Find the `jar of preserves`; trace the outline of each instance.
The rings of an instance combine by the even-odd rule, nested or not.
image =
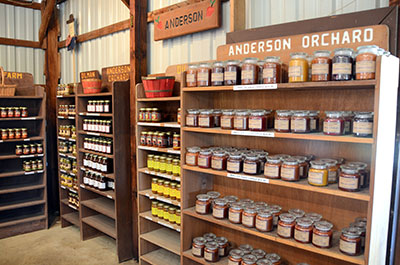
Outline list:
[[[228,214],[228,218],[231,223],[237,224],[241,224],[242,222],[242,217],[243,207],[241,203],[236,202],[231,204],[230,205],[230,206]]]
[[[230,205],[237,202],[238,201],[238,197],[233,195],[230,195],[226,196],[223,198],[227,200],[229,205]]]
[[[273,225],[276,226],[278,225],[279,217],[280,213],[281,215],[281,209],[283,208],[278,205],[267,205],[269,206],[265,209],[267,209],[271,212],[273,219]]]
[[[181,173],[179,172],[181,171],[180,164],[180,160],[178,159],[173,159],[172,162],[172,170],[173,176],[180,176]],[[177,189],[178,187],[179,186],[180,188],[180,185],[178,185],[177,184]],[[177,198],[178,200],[178,197]]]
[[[157,213],[158,209],[157,204],[159,203],[156,201],[152,201],[152,203],[151,212],[153,216],[157,217]]]
[[[314,222],[313,223],[320,221],[322,219],[322,215],[321,215],[317,213],[307,213],[303,216],[310,219]]]
[[[36,154],[36,145],[35,144],[31,144],[30,147],[30,154]]]
[[[168,146],[168,139],[166,133],[162,132],[158,134],[157,141],[157,146],[161,148],[167,148]]]
[[[220,127],[221,125],[221,121],[222,111],[218,109],[214,109],[212,113],[214,120],[214,127]]]
[[[158,203],[157,206],[158,207],[157,216],[159,218],[163,218],[164,214],[164,204],[162,203]]]
[[[179,209],[177,209],[175,214],[176,216],[176,217],[175,221],[176,225],[180,226],[181,224],[181,210]]]
[[[321,159],[320,161],[325,163],[327,167],[328,173],[328,183],[331,184],[337,183],[338,177],[338,169],[339,169],[337,160],[331,159]]]
[[[265,59],[262,72],[262,79],[264,84],[271,84],[280,83],[281,81],[281,66],[280,57],[276,56],[269,56],[265,58]]]
[[[110,100],[105,100],[104,103],[104,111],[105,113],[109,113],[110,111]]]
[[[1,129],[1,139],[3,140],[7,140],[8,138],[8,133],[7,129]]]
[[[344,130],[343,134],[351,134],[352,132],[352,124],[354,116],[355,116],[352,111],[343,111],[341,112],[344,122]]]
[[[247,85],[258,84],[259,78],[259,74],[258,63],[257,65],[258,59],[256,58],[245,58],[242,64],[241,72],[241,84],[243,85]]]
[[[21,109],[19,107],[15,107],[14,110],[14,117],[18,118],[21,117]]]
[[[257,213],[257,208],[254,206],[246,206],[248,207],[244,207],[242,214],[242,222],[243,226],[250,228],[254,228],[255,226],[256,217]]]
[[[176,219],[176,208],[174,207],[169,207],[169,219],[168,221],[173,224],[177,221],[175,221]]]
[[[314,224],[312,240],[312,244],[317,247],[322,248],[328,248],[332,247],[332,240],[333,234],[332,230],[333,226],[330,222],[324,221],[320,221]]]
[[[265,259],[269,260],[274,265],[280,265],[281,263],[281,258],[278,254],[274,253],[270,253],[265,256]]]
[[[158,108],[152,108],[151,111],[151,122],[160,122],[161,120],[161,113]]]
[[[204,256],[204,252],[205,244],[208,242],[202,237],[197,237],[193,239],[192,246],[192,255],[196,256],[197,257],[202,257]]]
[[[211,85],[214,86],[223,86],[224,84],[224,64],[220,61],[215,61],[212,66],[211,81]]]
[[[276,115],[274,123],[274,130],[277,132],[287,133],[291,131],[290,125],[291,121],[292,112],[285,110],[277,110],[276,113]]]
[[[256,265],[257,259],[257,257],[256,256],[251,254],[247,254],[242,257],[242,261],[241,264],[244,265]]]
[[[235,112],[234,110],[222,110],[221,121],[221,129],[225,129],[229,130],[233,129],[234,122]]]
[[[194,109],[191,109],[187,110],[188,114],[186,116],[186,126],[191,127],[198,127],[199,113],[200,113],[199,110]]]
[[[270,265],[274,264],[269,260],[264,258],[263,259],[259,259],[256,264],[257,265]]]
[[[288,158],[283,160],[281,168],[281,179],[287,181],[296,181],[300,180],[300,170],[299,161],[296,159],[290,158]]]
[[[199,148],[201,147],[189,147],[187,148],[186,157],[186,164],[192,166],[197,166],[198,164],[198,157],[201,149]]]
[[[264,168],[264,176],[267,178],[275,179],[279,179],[280,177],[280,173],[282,162],[280,157],[278,156],[267,156],[266,161]]]
[[[0,117],[3,118],[7,118],[7,109],[5,107],[1,107],[0,110]]]
[[[241,81],[241,72],[240,61],[236,60],[228,60],[226,63],[225,69],[224,72],[224,85],[229,86],[236,85],[240,85]]]
[[[330,58],[330,51],[320,50],[322,51],[315,51],[314,53],[314,57],[312,61],[312,76],[311,80],[314,81],[330,81],[331,79],[331,66],[332,62]]]
[[[8,129],[8,139],[15,139],[15,133],[14,129]]]
[[[358,137],[372,137],[373,133],[373,113],[371,112],[358,112],[360,113],[356,113],[353,122],[353,134]]]
[[[14,129],[15,135],[15,139],[21,139],[22,136],[21,129],[17,128]]]
[[[344,133],[344,120],[342,115],[341,112],[335,111],[327,111],[326,113],[326,117],[323,123],[323,130],[324,134],[329,135],[343,135]]]
[[[291,53],[290,56],[289,67],[288,71],[289,79],[289,83],[298,82],[307,82],[308,80],[308,75],[309,69],[307,59],[306,61],[307,54],[302,52],[299,52],[295,53]]]
[[[229,153],[229,157],[227,160],[227,171],[231,173],[239,173],[243,171],[243,157],[241,153],[239,152],[234,152],[230,154]]]
[[[212,209],[212,214],[214,218],[219,219],[226,219],[228,216],[228,201],[222,198],[218,198],[214,200],[214,203]]]
[[[308,173],[308,183],[311,185],[316,186],[320,186],[320,187],[329,185],[328,184],[328,171],[326,163],[321,161],[311,161],[311,166]]]
[[[175,133],[173,136],[173,150],[180,150],[180,143],[181,139],[180,138],[180,134]]]
[[[197,87],[197,65],[195,65],[191,64],[193,65],[189,65],[186,75],[186,86],[189,87]]]
[[[142,131],[140,137],[140,145],[145,146],[147,145],[147,133],[146,131]]]
[[[309,133],[311,130],[310,122],[310,118],[308,112],[306,111],[297,111],[293,113],[291,117],[291,122],[290,129],[291,127],[291,132],[298,133]]]
[[[353,65],[353,49],[349,48],[338,48],[334,50],[334,55],[332,59],[332,80],[335,81],[348,81],[352,79],[352,75],[353,71],[352,67]]]
[[[250,112],[249,120],[249,124],[248,126],[250,131],[266,131],[267,129],[267,119],[266,114],[264,110],[255,110]]]
[[[211,262],[215,262],[219,261],[219,248],[218,243],[214,242],[208,242],[205,244],[204,253],[204,257],[205,261]]]
[[[18,155],[22,155],[23,154],[22,145],[17,145],[15,150],[15,154]]]
[[[201,87],[210,86],[211,84],[211,69],[210,64],[206,63],[200,63],[197,69],[197,86]]]
[[[237,110],[234,117],[234,122],[233,126],[235,130],[248,130],[248,128],[249,112],[246,110]]]
[[[181,122],[181,108],[178,108],[177,113],[177,122],[180,126]]]
[[[196,213],[204,215],[210,213],[211,202],[210,201],[210,196],[205,194],[200,194],[196,196],[197,200],[196,201],[196,205],[195,207]]]
[[[357,54],[355,60],[355,79],[358,80],[364,80],[375,79],[376,62],[376,58],[379,52],[379,50],[378,46],[374,45],[370,45],[368,46],[361,46],[357,48]]]
[[[161,171],[160,170],[160,156],[156,155],[155,155],[153,159],[153,170],[157,172]]]
[[[261,163],[258,155],[256,154],[248,154],[245,158],[244,162],[243,163],[243,172],[246,174],[252,175],[256,175],[261,174]]]
[[[253,247],[251,245],[247,244],[243,244],[238,247],[238,248],[245,253],[244,254],[244,255],[251,254],[252,250],[253,252]]]
[[[23,145],[23,154],[26,155],[30,154],[30,149],[29,145]]]
[[[280,214],[279,219],[277,231],[277,233],[280,237],[285,238],[292,238],[294,234],[295,221],[296,217],[293,215],[289,213],[282,213],[284,214]]]
[[[310,219],[306,217],[303,217],[296,219],[296,222],[294,234],[294,238],[297,242],[306,244],[311,242],[313,230],[313,221]]]
[[[198,161],[198,167],[203,168],[211,168],[211,165],[212,151],[211,151],[208,149],[204,149],[199,152]]]
[[[159,172],[162,173],[166,173],[166,157],[162,156],[161,156],[159,160],[159,168],[160,168]]]
[[[257,212],[256,221],[255,225],[256,229],[262,232],[268,232],[273,230],[273,217],[271,212],[267,209],[262,209]]]
[[[353,227],[343,228],[340,238],[339,248],[341,252],[347,255],[352,256],[356,256],[361,254],[362,247],[361,244],[361,232],[355,227]]]
[[[348,165],[342,165],[339,177],[339,184],[338,186],[340,190],[351,192],[355,192],[360,190],[360,181],[361,177],[358,168],[354,166]]]
[[[171,206],[167,205],[164,205],[163,212],[163,219],[168,221],[169,219],[169,207]]]
[[[229,255],[228,260],[229,260],[228,264],[231,265],[241,265],[242,259],[243,255],[244,257],[244,252],[242,250],[238,249],[232,249],[229,253]]]
[[[144,118],[145,120],[143,121],[147,122],[151,122],[152,120],[152,108],[145,108],[145,114]]]
[[[225,151],[214,151],[211,160],[211,168],[215,170],[226,170],[227,168],[227,157],[228,157]]]
[[[151,191],[155,194],[159,193],[157,192],[158,190],[158,179],[156,178],[152,178],[151,187]]]
[[[7,110],[7,117],[9,118],[13,118],[14,116],[14,109],[12,107],[8,107]]]
[[[200,114],[198,118],[198,127],[205,128],[210,128],[214,127],[214,121],[213,110],[209,110],[205,109],[200,111]]]
[[[366,223],[364,222],[359,221],[355,221],[355,222],[350,224],[350,227],[354,227],[358,229],[361,234],[360,236],[361,238],[361,248],[364,249],[365,247],[366,230]]]
[[[152,154],[148,154],[147,157],[147,167],[149,170],[153,170],[154,168],[154,155]]]
[[[348,165],[354,167],[358,168],[358,171],[360,175],[360,188],[368,187],[369,181],[369,174],[367,169],[368,165],[366,163],[360,162],[349,162]]]
[[[308,111],[308,115],[310,120],[310,132],[318,132],[320,130],[320,126],[319,111]]]
[[[220,257],[224,257],[228,255],[228,248],[229,246],[228,239],[224,237],[217,237],[216,240],[217,243],[219,248],[219,255]]]

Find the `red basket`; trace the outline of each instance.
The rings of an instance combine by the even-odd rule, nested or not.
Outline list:
[[[100,79],[85,79],[83,80],[82,81],[82,85],[84,93],[85,94],[90,94],[99,93],[101,92],[101,88],[102,82]]]
[[[175,81],[175,77],[171,76],[161,76],[159,77],[142,77],[144,88],[146,98],[171,97],[172,95]]]

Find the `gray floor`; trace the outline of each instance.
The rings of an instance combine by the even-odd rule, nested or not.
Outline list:
[[[106,265],[119,264],[117,259],[115,241],[106,236],[99,237],[85,241],[80,241],[80,233],[78,228],[74,226],[61,229],[60,224],[58,223],[49,229],[12,237],[0,240],[0,265],[73,265],[77,264],[82,265]],[[125,265],[137,264],[134,260],[121,263]]]

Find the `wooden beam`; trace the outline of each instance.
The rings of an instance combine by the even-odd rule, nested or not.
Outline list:
[[[118,32],[128,29],[129,29],[130,24],[130,20],[129,19],[122,21],[102,28],[89,32],[77,36],[77,43],[81,43],[87,41],[101,37]],[[67,47],[66,46],[66,42],[65,40],[58,43],[58,47],[59,49]]]
[[[31,2],[24,3],[20,1],[10,0],[0,0],[0,3],[10,5],[21,7],[34,9],[37,10],[41,10],[41,4],[39,3],[34,3],[36,2],[29,3]]]
[[[42,48],[39,42],[30,41],[17,39],[5,38],[0,37],[0,45],[7,45],[23,47],[36,48]]]
[[[230,32],[232,32],[245,29],[245,16],[246,18],[245,11],[245,1],[241,0],[230,0]]]
[[[47,0],[45,7],[44,12],[42,12],[42,20],[39,31],[39,41],[40,45],[42,45],[44,38],[45,38],[48,26],[54,10],[56,2],[56,0]]]
[[[390,6],[395,6],[399,5],[400,7],[400,0],[390,0],[389,5]]]
[[[120,0],[129,8],[130,8],[130,0]]]

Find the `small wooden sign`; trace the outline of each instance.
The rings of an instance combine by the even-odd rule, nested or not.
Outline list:
[[[93,71],[82,72],[81,71],[80,76],[81,81],[87,79],[100,79],[100,75],[99,71],[95,70]]]
[[[162,14],[155,19],[154,24],[154,39],[157,41],[202,31],[220,27],[221,23],[220,14],[221,5],[220,0],[206,0],[201,2],[185,6]]]
[[[130,79],[130,66],[129,64],[127,65],[123,65],[110,67],[104,68],[102,70],[103,82],[107,82],[111,83],[115,81],[126,81]]]

